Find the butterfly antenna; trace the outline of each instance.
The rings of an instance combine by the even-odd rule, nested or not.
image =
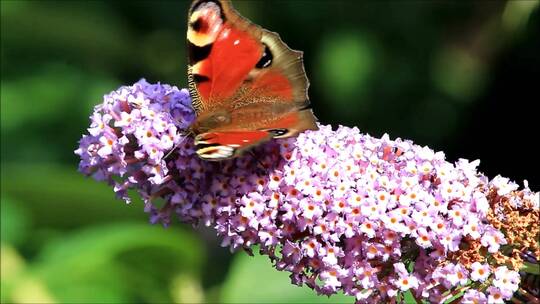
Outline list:
[[[255,153],[251,150],[247,152],[250,153],[257,162],[260,167],[263,171],[266,171],[266,167],[265,166],[260,160]]]
[[[163,159],[167,159],[180,145],[181,144],[183,143],[186,138],[192,134],[193,134],[191,130],[186,131],[188,132],[180,132],[181,136],[183,136],[173,147],[163,158]]]

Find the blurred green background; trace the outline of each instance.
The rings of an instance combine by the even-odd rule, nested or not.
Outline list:
[[[92,108],[107,92],[145,77],[150,83],[159,81],[184,87],[186,83],[185,25],[188,1],[9,1],[1,0],[1,301],[6,303],[49,302],[306,302],[353,302],[343,297],[317,298],[308,289],[291,286],[286,274],[274,271],[265,257],[249,257],[243,253],[231,255],[227,248],[221,248],[213,231],[175,224],[170,228],[149,225],[140,201],[128,206],[115,199],[112,190],[105,185],[86,178],[76,172],[78,160],[73,152],[82,133],[86,132]],[[501,174],[519,182],[526,178],[537,191],[540,183],[535,145],[539,138],[537,124],[540,71],[540,19],[537,1],[481,1],[477,2],[445,1],[234,1],[236,8],[245,16],[267,28],[280,33],[290,47],[304,51],[306,69],[311,82],[310,95],[315,112],[322,122],[355,126],[375,136],[389,133],[392,138],[403,137],[445,152],[452,162],[459,158],[482,159],[481,170],[491,177]]]

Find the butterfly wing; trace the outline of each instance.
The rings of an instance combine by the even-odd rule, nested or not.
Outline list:
[[[275,115],[260,121],[254,120],[254,117],[262,117],[273,110],[268,107],[260,107],[252,112],[246,111],[241,112],[242,116],[252,114],[248,119],[237,119],[243,123],[238,126],[232,125],[226,125],[201,133],[195,137],[195,142],[197,149],[197,153],[200,158],[211,160],[220,160],[234,157],[239,155],[244,151],[254,146],[273,138],[284,138],[296,135],[298,133],[305,130],[313,130],[317,127],[314,115],[310,110],[294,111],[280,115]]]
[[[251,131],[247,130],[245,131],[233,131],[219,132],[221,131],[208,132],[200,134],[196,137],[197,149],[197,154],[200,158],[210,160],[220,160],[233,157],[242,150],[267,140],[271,138],[271,133],[264,131]]]
[[[239,15],[232,7],[229,1],[221,0],[194,0],[190,10],[187,36],[189,55],[188,80],[194,108],[198,117],[192,128],[197,135],[198,154],[201,158],[218,160],[237,156],[244,150],[271,138],[288,137],[309,129],[317,129],[316,119],[310,109],[307,91],[309,83],[304,70],[301,52],[292,50],[279,38],[278,34],[263,29]]]

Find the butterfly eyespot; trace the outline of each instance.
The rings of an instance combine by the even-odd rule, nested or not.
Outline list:
[[[195,31],[198,32],[206,32],[206,31],[208,28],[208,24],[203,21],[202,18],[199,18],[195,21],[190,23],[191,28]]]
[[[288,129],[271,129],[267,131],[269,132],[274,136],[280,136],[284,135],[288,133]]]
[[[272,53],[269,48],[265,43],[264,46],[264,50],[263,54],[261,58],[257,63],[255,67],[259,69],[265,68],[269,67],[272,63],[273,59],[273,57]]]

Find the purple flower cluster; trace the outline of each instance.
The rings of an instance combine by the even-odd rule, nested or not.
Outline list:
[[[392,140],[386,135],[378,139],[361,133],[357,128],[321,126],[319,131],[307,131],[295,138],[269,142],[238,158],[221,162],[207,162],[196,158],[192,138],[185,135],[194,118],[188,92],[166,85],[152,85],[143,80],[130,87],[124,87],[104,97],[104,103],[95,108],[89,134],[82,137],[77,154],[81,156],[80,172],[110,182],[118,196],[129,202],[126,190],[135,188],[144,200],[152,222],[169,223],[171,214],[175,214],[181,221],[212,226],[223,239],[223,245],[233,249],[243,248],[248,250],[255,245],[272,259],[276,269],[290,271],[293,284],[307,285],[321,294],[330,295],[340,292],[355,296],[359,302],[377,302],[409,289],[417,297],[439,302],[449,296],[445,291],[463,288],[473,281],[483,288],[468,288],[463,299],[467,301],[495,302],[510,298],[520,282],[518,273],[505,267],[496,268],[478,262],[471,268],[447,260],[448,255],[459,250],[463,240],[478,240],[489,254],[497,252],[507,241],[504,235],[487,221],[489,189],[496,189],[503,195],[517,189],[518,185],[500,176],[490,181],[477,171],[478,161],[472,162],[462,159],[454,164],[447,162],[443,154],[402,139]],[[538,206],[538,195],[527,188],[523,192]]]
[[[165,153],[181,143],[186,138],[180,133],[187,129],[195,117],[191,106],[191,102],[187,89],[179,90],[174,86],[156,84],[152,86],[143,79],[129,87],[125,86],[105,96],[102,104],[97,105],[91,118],[91,124],[87,135],[83,135],[79,148],[74,152],[81,157],[79,171],[100,181],[106,181],[113,186],[117,196],[129,203],[131,199],[126,195],[129,188],[140,189],[139,193],[149,201],[151,196],[170,178],[167,165],[164,159]],[[192,152],[180,148],[176,153],[182,157],[191,157]]]

